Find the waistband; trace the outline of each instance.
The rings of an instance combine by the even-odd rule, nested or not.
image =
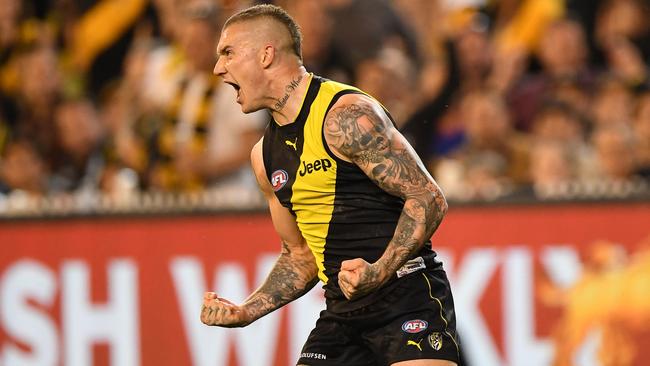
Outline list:
[[[416,257],[409,260],[401,267],[396,272],[386,284],[381,288],[361,298],[349,301],[341,293],[340,297],[333,298],[326,296],[326,300],[327,308],[334,312],[341,312],[354,310],[368,305],[376,301],[394,288],[400,282],[406,277],[411,274],[425,269],[430,270],[442,269],[442,263],[436,260],[436,252],[430,252]]]

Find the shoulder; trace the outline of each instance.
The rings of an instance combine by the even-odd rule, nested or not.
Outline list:
[[[263,136],[253,147],[251,151],[251,163],[254,171],[256,175],[260,172],[265,176],[265,169],[263,159]]]
[[[273,195],[273,191],[271,186],[267,178],[266,171],[263,158],[263,136],[253,147],[251,153],[251,163],[253,171],[259,186],[264,195],[268,198]]]
[[[387,114],[379,102],[372,98],[364,94],[356,93],[342,95],[332,106],[325,116],[326,123],[331,124],[338,124],[352,121],[364,117],[380,123],[385,121],[389,121]]]
[[[391,121],[381,105],[371,97],[361,94],[350,94],[342,97],[335,103],[325,117],[324,133],[327,143],[336,155],[340,157],[354,160],[355,156],[369,149],[385,149],[388,141],[395,130]]]

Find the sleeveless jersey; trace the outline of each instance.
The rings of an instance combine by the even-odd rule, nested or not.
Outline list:
[[[280,203],[295,215],[297,224],[317,262],[319,279],[324,282],[325,296],[329,299],[344,299],[337,282],[341,262],[348,259],[362,258],[371,264],[381,257],[393,235],[404,204],[403,199],[389,194],[380,188],[356,165],[339,158],[331,152],[325,140],[323,129],[325,116],[334,103],[343,95],[353,93],[365,94],[357,88],[328,80],[313,75],[297,118],[294,122],[283,126],[271,121],[265,132],[263,140],[263,158],[267,176]],[[431,253],[430,246],[424,249]]]

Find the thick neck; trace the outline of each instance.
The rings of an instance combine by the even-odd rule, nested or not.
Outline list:
[[[268,107],[271,112],[272,116],[277,123],[281,125],[285,125],[294,122],[299,113],[312,76],[306,70],[302,65],[294,71],[284,74],[285,76],[272,80],[271,85],[271,100]]]

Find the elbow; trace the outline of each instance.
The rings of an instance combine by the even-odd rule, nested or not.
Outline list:
[[[432,219],[436,222],[436,227],[447,213],[448,209],[448,204],[446,199],[443,193],[438,188],[428,194],[428,204]]]
[[[428,227],[437,227],[445,216],[448,210],[448,204],[442,192],[438,189],[428,189],[420,192],[416,195],[406,198],[404,209],[404,213],[419,223],[424,224]]]
[[[446,214],[449,208],[448,203],[445,197],[442,193],[441,191],[438,191],[436,195],[437,199],[437,203],[436,206],[438,209],[440,217],[444,217]]]

